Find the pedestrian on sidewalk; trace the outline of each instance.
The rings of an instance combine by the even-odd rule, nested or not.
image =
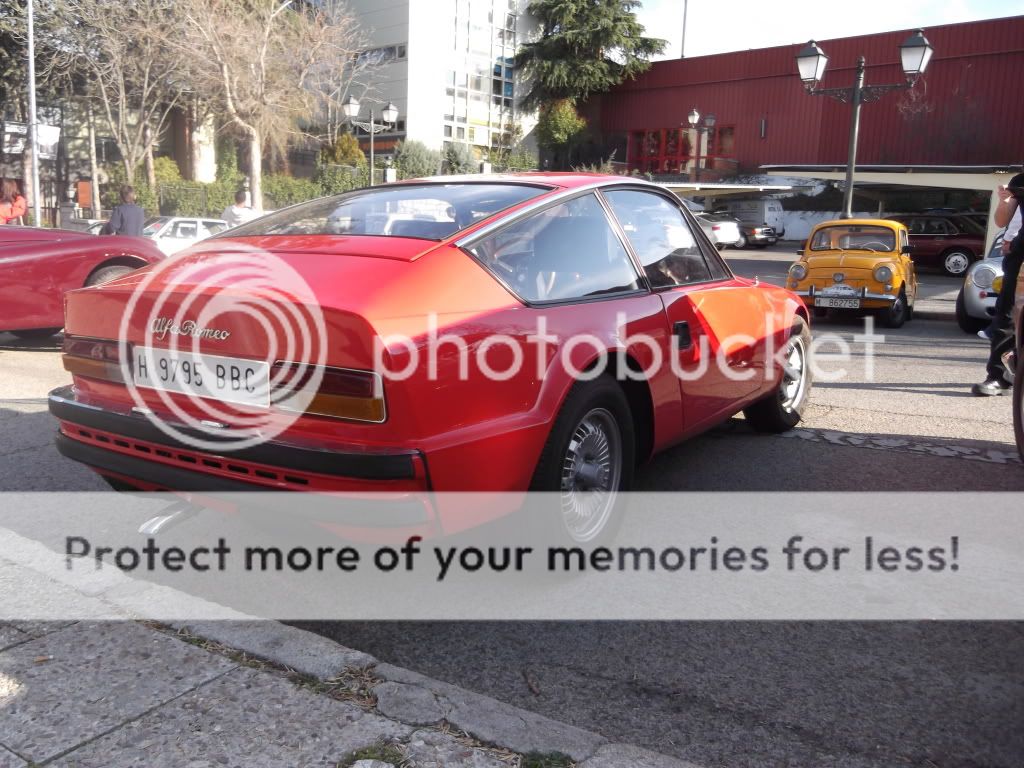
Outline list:
[[[1013,330],[1011,326],[1011,312],[1014,304],[1016,284],[1024,256],[1024,238],[1018,230],[1003,258],[1003,284],[996,302],[995,312],[991,326],[990,353],[986,368],[987,376],[985,381],[972,387],[972,393],[981,396],[994,396],[1003,394],[1011,388],[1002,361],[1002,355],[1013,347]],[[1017,212],[1024,209],[1024,172],[1013,177],[1007,185],[999,187],[999,201],[994,216],[996,226],[1007,227]]]
[[[242,224],[254,218],[257,214],[251,207],[246,205],[246,194],[244,190],[240,190],[235,193],[234,200],[234,204],[225,208],[222,214],[222,219],[227,222],[228,228],[233,228]]]
[[[1010,252],[1011,245],[1022,227],[1022,210],[1019,205],[1009,224],[1003,232],[1000,250],[1002,257],[1001,263],[1005,261],[1006,257]],[[978,336],[986,340],[991,340],[997,331],[997,319],[1001,313],[1002,307],[998,296],[992,321],[987,327],[978,332]]]
[[[142,236],[145,215],[143,209],[136,204],[135,190],[132,186],[126,185],[121,188],[120,193],[121,204],[113,209],[109,220],[102,229],[102,234],[134,236],[138,237]]]
[[[0,224],[23,224],[23,218],[27,211],[27,203],[25,197],[19,193],[17,182],[12,179],[4,179],[0,185]]]

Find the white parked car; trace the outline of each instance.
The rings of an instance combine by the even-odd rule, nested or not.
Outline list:
[[[698,221],[709,237],[719,250],[729,247],[737,247],[742,237],[739,221],[730,216],[700,212],[694,214]]]
[[[142,234],[156,242],[158,248],[167,255],[171,255],[192,245],[197,242],[227,229],[227,223],[221,219],[163,216],[157,216],[146,221]]]

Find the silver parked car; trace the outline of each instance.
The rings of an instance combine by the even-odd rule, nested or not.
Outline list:
[[[732,216],[700,212],[694,214],[696,218],[705,232],[719,250],[729,247],[736,247],[742,238],[740,223]]]
[[[958,324],[964,332],[974,334],[986,327],[991,321],[1003,274],[1001,246],[1003,239],[1002,231],[996,238],[986,258],[975,262],[970,266],[965,274],[964,281],[957,296],[955,310]]]

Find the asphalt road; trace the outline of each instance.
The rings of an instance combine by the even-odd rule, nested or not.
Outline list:
[[[1024,626],[1017,624],[875,623],[409,623],[331,622],[310,628],[386,660],[621,740],[633,742],[707,766],[1024,766]],[[830,366],[849,370],[841,381],[816,383],[803,427],[786,437],[754,435],[740,417],[655,459],[639,473],[638,486],[644,490],[779,491],[1024,490],[1024,472],[1013,445],[1009,398],[975,399],[968,388],[982,378],[986,344],[959,331],[952,320],[914,320],[876,345],[873,374],[867,370],[867,347],[852,340],[863,329],[856,319],[830,319],[815,324],[815,337],[831,333],[851,344],[851,359]],[[45,392],[66,381],[55,344],[32,346],[0,333],[0,490],[105,490],[105,486],[88,471],[59,457],[52,446],[53,422],[45,411]],[[792,251],[726,252],[737,272],[775,282],[783,276]],[[937,302],[955,290],[957,282],[935,274],[924,279]]]

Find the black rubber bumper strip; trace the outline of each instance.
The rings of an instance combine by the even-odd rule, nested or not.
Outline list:
[[[337,452],[271,442],[232,451],[226,443],[232,439],[225,435],[225,451],[207,454],[281,468],[341,477],[370,480],[402,480],[415,478],[413,459],[418,454],[414,451],[395,453],[367,453]],[[128,438],[160,445],[173,449],[194,452],[194,448],[175,440],[163,432],[146,417],[123,414],[78,403],[71,387],[62,387],[51,392],[48,399],[50,413],[62,421]],[[206,441],[216,441],[216,435],[175,426],[184,434]]]
[[[349,499],[342,494],[325,494],[269,490],[259,485],[166,465],[141,458],[112,451],[77,441],[58,432],[55,446],[63,456],[91,467],[101,473],[105,471],[176,491],[215,494],[245,494],[237,499],[243,513],[257,515],[262,514],[278,521],[296,517],[308,520],[362,528],[389,528],[418,526],[432,523],[434,519],[427,502],[427,494],[395,500],[379,501],[355,498]]]

